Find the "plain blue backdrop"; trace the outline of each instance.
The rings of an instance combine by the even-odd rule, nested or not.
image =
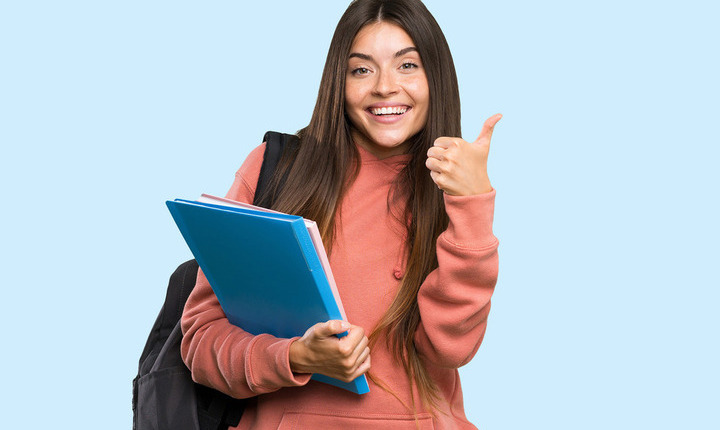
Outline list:
[[[495,233],[500,239],[501,270],[485,340],[473,362],[461,369],[468,418],[482,429],[719,429],[718,276],[719,90],[717,3],[710,1],[427,1],[427,5],[444,30],[455,58],[461,89],[464,138],[474,139],[488,115],[504,113],[493,138],[489,169],[497,194]],[[145,339],[163,300],[169,273],[190,255],[164,204],[165,199],[197,197],[200,193],[225,194],[241,161],[269,129],[294,133],[310,119],[331,34],[348,1],[206,1],[38,1],[0,2],[0,169],[2,192],[1,367],[4,398],[0,405],[3,428],[131,428],[131,383]]]

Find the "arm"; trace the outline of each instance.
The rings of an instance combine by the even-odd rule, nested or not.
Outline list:
[[[426,164],[435,183],[445,194],[445,206],[449,219],[449,226],[438,238],[436,246],[438,262],[438,268],[429,274],[417,294],[421,320],[415,334],[415,345],[421,355],[430,362],[443,367],[457,368],[470,361],[481,344],[485,332],[491,297],[496,283],[498,271],[497,240],[492,233],[495,192],[491,185],[487,172],[487,162],[491,137],[495,126],[502,116],[497,113],[486,121],[478,138],[472,144],[460,138],[440,137],[429,150]]]
[[[492,225],[495,190],[488,193],[470,196],[445,196],[446,209],[450,218],[449,228],[438,237],[437,244],[438,268],[429,274],[419,290],[418,298],[421,320],[415,334],[415,346],[425,360],[441,367],[457,368],[470,361],[483,340],[490,308],[490,301],[496,282],[498,271],[497,239],[492,235]]]

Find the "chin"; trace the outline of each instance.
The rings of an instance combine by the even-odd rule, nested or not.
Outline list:
[[[397,147],[403,145],[410,138],[405,136],[371,136],[372,141],[377,145],[381,147],[389,149]]]

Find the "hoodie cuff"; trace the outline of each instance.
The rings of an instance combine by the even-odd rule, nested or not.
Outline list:
[[[312,375],[291,372],[289,358],[289,351],[291,343],[299,338],[282,339],[266,334],[256,336],[254,343],[250,349],[250,359],[246,362],[250,365],[245,369],[247,376],[248,384],[253,391],[260,392],[292,386],[301,386],[308,383]]]
[[[449,224],[447,230],[441,234],[441,238],[456,247],[474,250],[478,250],[497,245],[497,240],[493,234],[492,228],[496,190],[486,193],[469,196],[453,196],[445,194],[444,198],[446,211],[449,217]]]

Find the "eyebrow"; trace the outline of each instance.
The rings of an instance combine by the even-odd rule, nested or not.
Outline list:
[[[400,57],[408,53],[413,51],[418,53],[417,47],[408,47],[398,51],[394,54],[394,58]],[[355,52],[354,53],[350,53],[349,58],[354,58],[354,57],[362,59],[368,61],[373,61],[373,57],[369,55]]]

